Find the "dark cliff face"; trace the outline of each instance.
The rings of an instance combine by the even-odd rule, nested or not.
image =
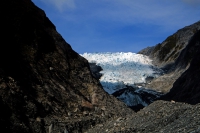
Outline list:
[[[139,52],[138,53],[147,55],[154,60],[154,64],[158,65],[160,67],[165,67],[174,64],[180,55],[180,54],[182,51],[188,44],[191,38],[196,34],[199,29],[200,31],[200,21],[197,22],[189,26],[187,26],[177,31],[177,32],[170,36],[166,38],[163,42],[156,45],[152,47],[149,47],[144,49]]]
[[[174,83],[181,75],[190,65],[191,61],[194,57],[195,49],[197,50],[197,48],[198,47],[190,45],[194,43],[193,38],[198,35],[198,33],[200,29],[200,21],[197,22],[189,26],[187,26],[177,31],[177,32],[170,36],[164,41],[163,42],[152,47],[149,47],[140,51],[139,53],[142,54],[148,55],[149,57],[153,59],[153,63],[164,70],[165,74],[156,79],[153,80],[150,85],[146,86],[154,89],[164,92],[162,93],[167,93],[172,88]]]
[[[180,57],[177,61],[177,65],[179,66],[183,66],[188,64],[188,62],[191,62],[189,68],[177,79],[169,93],[164,96],[163,99],[167,99],[170,100],[172,99],[176,101],[182,102],[186,102],[192,104],[196,104],[200,102],[200,60],[199,55],[200,57],[200,31],[198,31],[191,39],[185,50],[182,52]]]
[[[200,102],[200,76],[199,78],[200,73],[199,69],[200,67],[200,63],[199,65],[200,59],[199,57],[200,53],[200,21],[198,22],[193,24],[182,29],[178,30],[178,32],[169,37],[161,44],[159,44],[154,47],[145,49],[140,52],[141,53],[148,55],[157,63],[162,67],[167,69],[167,73],[164,75],[155,80],[152,84],[158,84],[157,80],[166,79],[161,83],[171,82],[171,86],[167,89],[169,92],[161,98],[167,100],[173,100],[181,102],[186,102],[192,104],[196,104]],[[166,88],[165,84],[161,87]]]
[[[71,46],[65,42],[59,33],[57,33],[56,28],[46,16],[44,11],[35,6],[30,0],[6,0],[1,3],[1,9],[5,9],[5,11],[1,12],[2,22],[2,31],[0,49],[0,104],[1,108],[0,115],[0,127],[7,132],[12,132],[21,133],[26,132],[33,133],[40,132],[44,133],[50,130],[57,130],[52,123],[58,122],[72,123],[70,130],[73,130],[73,123],[77,124],[76,130],[81,131],[90,126],[101,122],[110,117],[120,115],[125,115],[133,112],[123,104],[104,92],[99,82],[92,75],[89,69],[89,65],[87,61],[72,50]],[[120,112],[116,112],[116,110],[120,110]],[[82,119],[82,124],[79,120]]]

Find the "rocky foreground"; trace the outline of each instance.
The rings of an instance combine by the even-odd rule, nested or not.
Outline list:
[[[104,133],[108,132],[113,133],[154,133],[158,132],[163,133],[199,133],[200,131],[200,104],[195,105],[191,105],[184,103],[177,103],[173,101],[172,102],[160,101],[156,101],[147,107],[138,112],[137,114],[131,115],[128,117],[119,117],[111,120],[103,124],[100,124],[93,128],[88,131],[88,133]]]
[[[190,56],[180,56],[188,59],[190,65],[187,65],[188,68],[175,83],[173,89],[161,100],[155,102],[136,113],[112,96],[105,92],[97,79],[92,76],[87,60],[80,56],[72,50],[71,46],[63,40],[62,36],[57,32],[55,27],[46,16],[44,11],[35,6],[30,0],[7,0],[1,2],[1,8],[6,10],[1,12],[2,24],[2,33],[1,38],[2,42],[0,46],[0,80],[0,126],[1,132],[10,133],[59,133],[97,132],[157,132],[191,132],[193,133],[200,132],[200,117],[199,92],[200,94],[199,85],[200,66],[199,61],[199,29],[193,31],[194,34],[189,44],[181,49],[189,47],[192,50],[184,49],[190,53]],[[190,102],[195,105],[186,104]],[[182,103],[176,102],[181,101]],[[175,99],[175,101],[170,100]]]

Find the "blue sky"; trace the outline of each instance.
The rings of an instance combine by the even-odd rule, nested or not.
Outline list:
[[[72,47],[75,51],[81,54],[85,52],[135,52],[135,53],[148,46],[153,46],[163,41],[170,35],[174,33],[179,29],[196,22],[200,20],[200,0],[32,0],[37,6],[44,10],[48,17],[55,25],[57,30],[62,36]]]

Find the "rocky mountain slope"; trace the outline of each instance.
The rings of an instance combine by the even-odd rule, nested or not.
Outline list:
[[[104,92],[98,80],[95,79],[91,74],[87,60],[72,50],[71,46],[65,42],[63,38],[57,32],[55,27],[46,16],[44,11],[35,6],[30,0],[7,0],[1,2],[1,9],[7,9],[3,12],[1,12],[2,22],[2,33],[1,38],[2,42],[0,46],[0,94],[0,123],[1,131],[17,133],[40,133],[64,131],[66,127],[58,123],[69,123],[68,131],[76,130],[80,132],[97,123],[101,123],[109,118],[116,116],[123,116],[134,112],[128,108],[121,102]]]
[[[200,29],[191,39],[189,43],[186,47],[182,52],[180,57],[178,58],[176,66],[186,66],[189,62],[190,64],[189,68],[175,81],[175,82],[169,93],[166,94],[164,98],[171,99],[173,99],[180,102],[186,102],[192,104],[196,104],[200,102],[200,81],[200,57],[199,59],[200,51]]]
[[[170,36],[166,38],[163,42],[152,47],[149,47],[144,49],[137,53],[147,55],[153,59],[154,60],[154,64],[161,67],[165,67],[168,65],[174,64],[182,51],[188,44],[193,36],[200,30],[200,21],[197,22],[191,25],[185,27],[177,31],[177,32]]]
[[[170,36],[164,41],[163,42],[152,47],[149,47],[140,51],[141,52],[138,53],[147,55],[153,60],[155,65],[161,68],[165,71],[165,74],[156,79],[152,81],[150,85],[146,86],[149,88],[153,88],[162,92],[167,93],[172,87],[174,83],[189,66],[191,61],[192,60],[187,60],[183,59],[183,55],[188,56],[189,59],[194,57],[189,57],[192,54],[188,55],[187,54],[189,54],[185,52],[185,49],[189,49],[186,47],[191,43],[193,43],[192,40],[193,37],[199,35],[196,35],[200,29],[200,21],[197,22],[189,26],[187,26],[177,31],[177,32]]]

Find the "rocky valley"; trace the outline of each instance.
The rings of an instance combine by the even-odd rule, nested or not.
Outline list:
[[[153,78],[145,87],[153,90],[162,92],[164,95],[158,98],[151,104],[136,112],[119,100],[105,91],[99,79],[102,75],[97,74],[102,69],[97,67],[96,72],[91,71],[91,67],[86,59],[75,52],[56,30],[56,26],[50,21],[42,9],[38,8],[31,0],[7,0],[2,2],[1,9],[6,9],[1,13],[2,19],[2,42],[0,46],[0,111],[0,125],[2,133],[80,133],[84,132],[93,133],[102,133],[106,132],[127,133],[138,132],[142,133],[157,132],[167,133],[172,132],[185,132],[196,133],[200,132],[200,81],[200,62],[200,21],[179,30],[161,43],[152,47],[146,48],[138,53],[146,55],[153,60],[153,65],[164,71],[163,75]]]

